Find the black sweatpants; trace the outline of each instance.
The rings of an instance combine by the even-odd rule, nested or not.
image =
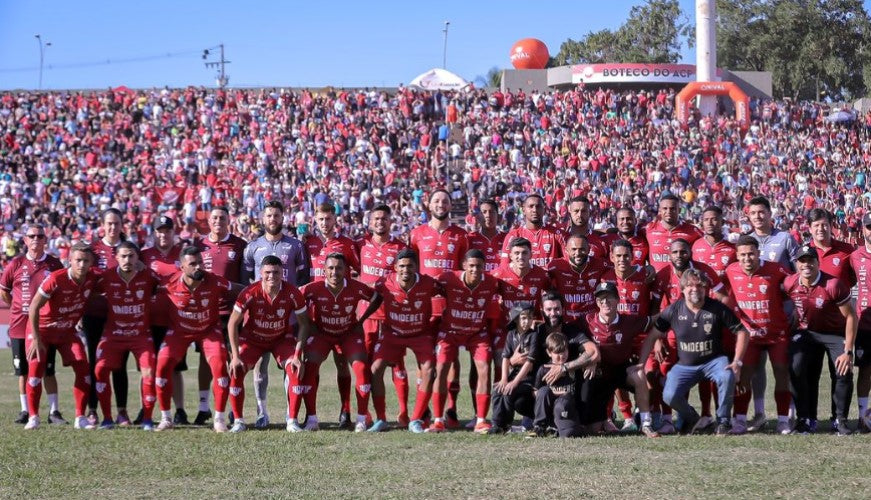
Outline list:
[[[492,397],[492,422],[493,426],[501,428],[508,428],[512,423],[515,416],[515,411],[523,416],[532,418],[534,416],[536,399],[533,387],[530,383],[520,383],[509,395],[493,392]]]
[[[790,379],[791,389],[796,408],[796,416],[800,419],[816,418],[822,359],[823,355],[827,354],[831,364],[834,365],[834,360],[844,353],[844,336],[827,334],[798,329],[793,335],[790,345]],[[853,387],[853,376],[852,371],[842,376],[838,376],[832,367],[835,380],[833,395],[835,403],[835,416],[840,419],[846,419],[851,402]]]
[[[552,427],[557,429],[559,437],[578,437],[582,435],[579,416],[576,405],[576,398],[574,394],[555,395],[549,387],[543,386],[537,390],[535,401],[535,409],[534,426],[543,428]]]

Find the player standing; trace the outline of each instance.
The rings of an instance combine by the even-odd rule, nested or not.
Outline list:
[[[658,208],[659,219],[651,222],[645,227],[645,235],[649,249],[649,262],[658,271],[669,266],[671,251],[671,243],[677,239],[682,239],[691,244],[703,235],[698,228],[686,221],[681,221],[679,217],[680,207],[680,201],[678,197],[672,194],[665,194],[660,198]]]
[[[871,214],[866,214],[862,220],[862,227],[863,245],[856,249],[849,257],[849,264],[857,278],[857,287],[858,293],[856,306],[859,322],[855,346],[856,353],[854,363],[858,370],[858,375],[856,385],[856,393],[859,409],[859,416],[858,429],[860,433],[871,433],[871,409],[868,405],[868,396],[871,389]]]
[[[524,219],[523,225],[510,230],[505,238],[505,245],[515,238],[520,237],[531,241],[532,251],[531,261],[535,265],[546,269],[552,260],[559,258],[563,255],[562,249],[563,239],[561,231],[553,226],[544,224],[545,205],[542,197],[537,194],[530,194],[523,200],[522,207]],[[503,264],[508,261],[509,248],[503,245],[502,256]]]
[[[547,267],[549,277],[554,289],[561,295],[565,303],[565,314],[567,322],[579,321],[585,314],[595,311],[595,302],[593,296],[593,292],[608,268],[603,261],[589,256],[589,243],[585,237],[578,235],[568,237],[565,243],[565,258],[556,259],[550,262]]]

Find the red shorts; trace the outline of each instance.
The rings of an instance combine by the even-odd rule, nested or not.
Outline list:
[[[370,318],[363,322],[364,340],[366,351],[371,357],[373,353],[374,348],[380,337],[381,325],[383,320]]]
[[[152,339],[149,334],[148,336],[120,337],[114,336],[104,337],[99,341],[96,351],[96,356],[97,362],[101,362],[112,371],[119,369],[123,363],[125,353],[129,352],[133,353],[134,357],[138,362],[143,353],[150,353],[153,361],[156,355]],[[154,362],[146,368],[154,368]]]
[[[436,342],[436,360],[437,364],[446,364],[457,360],[460,347],[465,347],[471,354],[475,361],[479,361],[490,362],[492,358],[492,349],[489,335],[485,331],[477,334],[466,335],[448,334],[444,332],[439,332]]]
[[[767,351],[772,365],[787,365],[789,362],[789,344],[790,340],[787,338],[783,338],[775,343],[758,343],[751,341],[748,346],[746,352],[742,361],[745,366],[750,366],[755,367],[759,362],[762,351]]]
[[[173,329],[168,330],[160,349],[158,353],[158,357],[163,358],[173,367],[177,365],[184,357],[190,344],[195,343],[200,347],[205,356],[206,360],[217,357],[218,361],[225,364],[228,360],[228,353],[224,341],[223,333],[219,328],[205,334],[193,335],[178,334]]]
[[[251,370],[264,353],[271,353],[283,369],[294,355],[296,340],[292,338],[282,337],[268,343],[255,342],[244,338],[240,338],[239,343],[239,357],[249,371]]]
[[[318,333],[308,338],[306,350],[317,355],[325,359],[332,350],[347,358],[358,355],[366,356],[364,337],[363,333],[356,333],[350,332],[346,334],[337,336],[322,333]]]
[[[373,354],[373,360],[382,360],[391,365],[396,365],[400,363],[404,360],[407,348],[412,350],[419,365],[429,362],[434,364],[435,360],[435,344],[431,335],[422,335],[410,337],[399,337],[391,335],[387,335],[380,340],[374,347]]]

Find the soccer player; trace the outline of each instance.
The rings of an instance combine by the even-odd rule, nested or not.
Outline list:
[[[10,305],[10,323],[8,332],[11,343],[14,374],[18,379],[21,410],[15,423],[27,424],[29,416],[26,393],[26,386],[29,364],[25,354],[25,341],[28,328],[28,312],[34,293],[45,278],[52,272],[64,268],[59,259],[45,252],[47,238],[44,226],[37,224],[29,224],[25,231],[26,252],[12,259],[4,269],[0,281],[0,299]],[[44,382],[50,405],[49,423],[66,424],[58,408],[57,381],[55,375],[55,361],[56,353],[53,348],[48,350]]]
[[[702,228],[703,236],[695,241],[692,245],[692,259],[705,264],[714,270],[721,280],[727,266],[737,260],[735,246],[724,237],[724,220],[722,210],[716,206],[709,206],[702,212]]]
[[[531,261],[535,266],[546,268],[552,260],[559,258],[563,255],[562,248],[563,238],[560,230],[553,226],[544,224],[545,205],[542,197],[537,194],[530,194],[523,200],[522,207],[524,221],[523,225],[510,230],[505,238],[505,246],[518,236],[531,241],[532,251]],[[503,245],[502,256],[502,262],[506,263],[509,258],[508,254],[510,249]]]
[[[784,297],[783,284],[788,272],[776,262],[761,261],[758,241],[753,236],[745,235],[740,237],[736,245],[738,262],[732,264],[726,269],[725,278],[737,304],[736,313],[751,337],[744,361],[746,366],[741,375],[741,385],[746,388],[759,364],[761,354],[767,351],[772,363],[775,379],[775,398],[778,415],[777,433],[788,434],[791,430],[788,416],[791,399],[789,388],[789,366],[788,359],[789,339],[787,335],[788,319],[784,309]],[[735,418],[732,423],[732,434],[747,433],[746,415],[750,399],[749,391],[735,396]]]
[[[355,432],[365,431],[371,384],[369,367],[363,338],[362,323],[380,306],[382,299],[371,287],[347,276],[349,272],[344,255],[340,253],[334,253],[327,256],[324,263],[324,280],[307,284],[302,289],[312,321],[316,326],[304,349],[305,358],[304,373],[300,387],[291,387],[298,392],[306,389],[303,396],[308,414],[304,430],[318,430],[319,422],[316,412],[316,400],[320,365],[332,351],[339,351],[350,363],[356,379],[357,421],[354,428]],[[357,317],[357,309],[361,301],[366,301],[370,304],[361,316]],[[299,407],[291,408],[290,415],[292,420],[297,418]]]
[[[498,226],[500,219],[497,202],[491,199],[487,199],[480,202],[480,212],[477,218],[479,225],[479,230],[468,233],[468,244],[470,249],[477,249],[483,252],[486,258],[486,272],[491,273],[497,269],[501,263],[501,251],[504,244],[506,233],[498,231]]]
[[[102,238],[96,239],[90,244],[96,259],[92,267],[92,271],[98,274],[118,265],[114,255],[115,248],[125,238],[121,231],[122,227],[122,214],[118,209],[108,208],[101,215],[101,229],[103,234]],[[88,298],[82,324],[85,334],[85,341],[87,348],[91,380],[93,380],[96,361],[96,349],[104,330],[107,312],[107,305],[105,297],[99,294],[93,294]],[[126,370],[123,366],[112,374],[118,413],[118,425],[129,425],[130,421],[126,408],[128,381]],[[98,401],[95,387],[91,386],[88,401],[88,417],[92,425],[96,425],[98,420],[96,409]]]
[[[408,348],[413,352],[419,367],[419,382],[415,405],[408,428],[413,433],[424,433],[423,419],[431,397],[435,363],[432,310],[432,297],[443,292],[434,278],[417,273],[417,256],[411,249],[404,249],[398,253],[394,262],[394,272],[378,280],[374,289],[383,299],[382,308],[384,318],[380,337],[373,349],[372,368],[372,396],[377,419],[368,431],[377,432],[387,430],[385,399],[384,373],[387,367],[400,365]]]
[[[713,381],[718,389],[717,426],[714,433],[724,435],[730,432],[729,418],[732,410],[736,379],[740,377],[748,341],[748,333],[731,309],[720,302],[710,298],[709,289],[710,284],[708,275],[698,269],[688,269],[680,278],[682,297],[667,307],[658,317],[641,350],[642,359],[651,353],[655,342],[663,337],[668,330],[675,331],[677,362],[668,375],[663,393],[664,400],[678,411],[684,422],[683,432],[692,433],[701,429],[701,416],[688,404],[687,395],[692,385],[704,379]],[[734,359],[730,362],[722,347],[723,333],[726,329],[737,336]]]
[[[489,330],[493,323],[488,320],[499,316],[497,297],[499,290],[499,280],[484,273],[485,257],[480,250],[469,250],[463,258],[463,271],[447,271],[438,278],[447,302],[439,326],[437,341],[436,378],[433,400],[434,420],[426,432],[442,432],[446,430],[444,407],[447,395],[449,367],[457,357],[459,347],[464,346],[471,353],[478,375],[478,381],[475,395],[477,420],[474,430],[479,433],[488,432],[491,426],[486,420],[490,404],[490,387],[491,335]]]
[[[283,272],[281,258],[269,254],[262,259],[259,267],[261,279],[245,288],[238,296],[227,325],[228,329],[231,358],[229,363],[230,385],[230,403],[235,419],[230,432],[236,433],[247,430],[243,412],[245,391],[244,383],[245,375],[262,357],[264,352],[272,355],[284,370],[291,386],[298,386],[302,368],[301,356],[304,344],[309,335],[309,320],[307,315],[305,299],[296,287],[281,279]],[[296,420],[288,420],[286,428],[290,433],[301,430]],[[289,320],[291,314],[296,315],[299,328],[299,341]],[[301,395],[287,390],[288,402],[289,409]]]
[[[75,375],[73,389],[76,417],[73,424],[77,430],[95,427],[85,415],[87,397],[91,386],[85,349],[75,330],[84,313],[86,301],[96,286],[97,276],[89,271],[95,259],[92,248],[85,243],[79,242],[70,247],[70,268],[54,271],[42,282],[32,300],[28,312],[30,331],[25,343],[25,350],[29,365],[26,390],[28,402],[29,416],[25,429],[36,429],[40,426],[39,405],[42,389],[42,378],[46,369],[47,349],[54,345],[65,366],[71,366]]]
[[[212,373],[212,387],[215,404],[215,412],[213,420],[213,429],[220,433],[228,431],[225,410],[228,396],[229,378],[227,370],[227,354],[221,329],[219,312],[222,300],[238,291],[238,285],[233,285],[229,280],[205,270],[201,251],[197,247],[187,246],[181,252],[180,271],[162,283],[159,292],[167,295],[173,306],[171,326],[157,355],[157,367],[156,390],[161,412],[161,420],[155,431],[165,431],[173,427],[170,405],[172,390],[172,373],[185,354],[190,343],[199,343]]]
[[[259,276],[259,266],[266,255],[275,255],[281,259],[283,266],[282,279],[293,286],[300,287],[309,281],[309,262],[302,242],[293,236],[284,232],[283,225],[284,206],[278,201],[271,201],[266,203],[261,217],[265,231],[262,236],[252,241],[245,247],[241,280],[243,286],[247,286]],[[265,353],[255,370],[254,379],[255,396],[258,407],[258,416],[255,422],[255,428],[265,428],[269,423],[267,404],[269,353]],[[291,324],[295,322],[295,316],[290,317]]]
[[[95,290],[106,297],[108,314],[103,335],[97,347],[97,359],[95,369],[95,387],[103,417],[100,429],[110,429],[114,427],[112,415],[110,373],[120,368],[126,355],[133,353],[141,372],[141,401],[143,409],[142,430],[153,430],[152,415],[156,399],[154,371],[156,362],[154,345],[149,325],[151,303],[160,282],[159,277],[150,269],[139,266],[139,249],[133,242],[123,241],[115,249],[115,259],[119,264],[101,274]]]
[[[568,205],[569,225],[563,230],[563,238],[564,240],[573,235],[578,235],[586,238],[590,246],[590,256],[605,260],[606,259],[610,248],[610,244],[615,238],[610,235],[606,235],[592,229],[590,225],[592,214],[589,200],[581,195],[570,200]]]
[[[629,242],[632,247],[632,265],[644,265],[648,263],[649,247],[647,241],[645,228],[638,228],[637,217],[635,211],[630,207],[622,207],[616,211],[616,220],[617,236]]]
[[[562,296],[565,303],[565,314],[568,322],[578,321],[586,314],[595,310],[595,303],[593,297],[593,292],[607,270],[606,264],[598,258],[589,257],[589,244],[585,236],[571,235],[565,242],[565,258],[556,259],[550,262],[547,267],[549,277],[554,289]]]
[[[819,249],[804,245],[799,251],[796,262],[798,272],[786,278],[783,287],[794,303],[798,326],[791,337],[790,352],[791,361],[790,376],[793,399],[795,403],[797,420],[794,432],[803,434],[811,432],[813,428],[812,421],[816,420],[820,375],[822,367],[822,358],[817,353],[822,350],[828,354],[829,362],[834,368],[832,375],[836,382],[832,397],[836,407],[833,428],[838,435],[847,435],[851,433],[847,425],[847,417],[853,390],[853,378],[852,367],[858,319],[851,303],[851,293],[847,285],[838,279],[820,270]]]
[[[859,368],[856,384],[856,393],[859,409],[858,432],[863,433],[871,433],[871,409],[868,405],[868,396],[871,389],[871,271],[871,227],[871,214],[866,214],[862,220],[862,228],[863,244],[852,253],[849,258],[849,264],[857,278],[857,313],[859,317],[859,321],[855,347],[854,365]]]
[[[659,219],[651,222],[645,227],[645,235],[649,249],[649,262],[658,271],[669,266],[671,251],[670,244],[677,239],[682,239],[691,244],[703,235],[697,227],[688,222],[679,220],[680,204],[680,198],[670,193],[662,196],[659,201],[658,210]]]
[[[360,270],[359,260],[353,240],[340,234],[337,228],[336,222],[335,206],[329,203],[324,203],[315,208],[315,225],[319,234],[310,233],[304,236],[302,241],[310,261],[309,269],[310,271],[309,282],[324,280],[323,266],[327,255],[338,253],[344,255],[348,268],[348,277],[353,272],[359,274]],[[333,359],[337,369],[337,384],[339,389],[341,405],[339,424],[340,428],[346,428],[351,426],[350,410],[351,376],[348,366],[348,361],[339,352],[333,351]]]
[[[610,282],[602,282],[595,288],[594,295],[598,311],[586,315],[583,323],[589,331],[589,336],[597,345],[600,355],[598,366],[600,373],[590,380],[588,389],[583,391],[581,397],[584,404],[584,414],[582,422],[592,434],[601,432],[608,417],[607,412],[608,403],[617,388],[621,388],[634,391],[641,418],[641,432],[648,437],[659,437],[659,433],[654,431],[649,406],[648,382],[642,367],[633,362],[633,353],[634,337],[646,334],[652,325],[651,318],[647,316],[623,315],[618,312],[619,296],[617,285]]]

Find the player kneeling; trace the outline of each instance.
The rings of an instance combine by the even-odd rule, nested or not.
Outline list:
[[[231,354],[229,367],[230,379],[230,403],[235,419],[230,432],[240,432],[246,430],[244,415],[244,377],[265,353],[271,353],[285,372],[291,387],[298,387],[302,371],[301,352],[310,327],[304,297],[296,287],[281,279],[283,268],[281,259],[273,254],[263,258],[260,267],[260,280],[246,287],[238,296],[228,323],[228,331]],[[287,391],[289,409],[298,401],[301,396],[296,391]],[[298,343],[290,319],[291,312],[295,313],[300,330]],[[301,430],[295,421],[288,420],[287,431]]]

